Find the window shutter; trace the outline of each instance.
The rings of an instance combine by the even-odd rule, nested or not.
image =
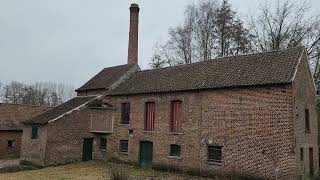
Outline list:
[[[148,131],[154,131],[154,127],[155,111],[155,103],[153,102],[147,102],[145,105],[145,130]]]
[[[171,132],[181,132],[181,127],[182,111],[182,102],[177,100],[176,101],[172,101],[171,106],[171,115],[170,126],[171,128],[170,127]]]

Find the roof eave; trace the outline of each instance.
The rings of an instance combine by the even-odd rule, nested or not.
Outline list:
[[[160,94],[167,93],[184,92],[201,91],[213,90],[224,89],[244,88],[257,87],[275,86],[288,85],[292,84],[291,80],[290,82],[271,83],[264,84],[248,85],[228,86],[222,87],[211,88],[207,88],[189,89],[181,90],[163,91],[153,91],[155,92],[150,91],[146,92],[130,93],[110,94],[105,95],[107,96],[124,96],[133,95],[150,94]]]

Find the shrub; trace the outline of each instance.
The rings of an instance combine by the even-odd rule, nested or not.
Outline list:
[[[126,169],[116,166],[114,167],[113,167],[110,169],[111,173],[110,171],[111,175],[111,180],[127,180],[131,179],[129,177],[128,171],[127,173]]]

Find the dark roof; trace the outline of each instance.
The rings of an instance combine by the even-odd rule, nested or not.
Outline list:
[[[5,104],[0,103],[0,130],[22,130],[22,126],[21,122],[33,117],[50,109],[49,107],[41,106],[26,105],[20,104],[9,104],[3,103]]]
[[[99,89],[106,89],[112,85],[112,84],[118,80],[135,65],[133,64],[126,64],[124,65],[117,66],[106,68],[105,68],[97,74],[87,82],[81,87],[76,90],[77,92],[81,91]]]
[[[303,46],[290,49],[268,52],[220,58],[202,62],[184,65],[180,65],[171,67],[141,71],[136,72],[132,77],[117,87],[113,91],[109,91],[109,95],[119,95],[160,92],[181,91],[190,90],[211,89],[231,87],[250,86],[257,85],[278,84],[291,83],[301,55],[305,49]]]
[[[85,97],[81,96],[72,99],[44,113],[27,120],[22,123],[27,124],[45,124],[49,122],[49,121],[59,117],[60,116],[82,105],[95,99],[98,96],[87,96]]]

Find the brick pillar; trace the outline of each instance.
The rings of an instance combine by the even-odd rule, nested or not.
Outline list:
[[[128,55],[128,64],[138,64],[138,30],[139,12],[140,9],[138,5],[133,3],[130,8],[130,23],[129,36]]]

